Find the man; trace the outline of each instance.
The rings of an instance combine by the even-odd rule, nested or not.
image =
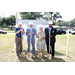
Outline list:
[[[49,54],[49,37],[50,39],[50,45],[52,49],[52,57],[54,57],[55,51],[55,44],[56,40],[55,37],[57,33],[56,29],[52,27],[52,23],[53,25],[52,21],[49,21],[49,27],[47,28],[45,28],[45,33],[46,37],[45,41],[46,39],[47,51]],[[50,31],[50,36],[49,34]],[[51,51],[50,52],[51,54]]]
[[[25,32],[23,28],[22,27],[22,22],[20,20],[18,24],[20,26],[17,28],[15,28],[16,38],[15,37],[16,45],[16,51],[18,57],[20,53],[21,55],[22,49],[22,34],[25,34]],[[20,50],[19,52],[19,48],[20,46]]]
[[[29,22],[30,28],[26,30],[26,35],[28,36],[27,39],[28,45],[28,49],[27,51],[29,54],[30,50],[30,42],[32,45],[32,53],[34,57],[35,49],[35,41],[36,29],[33,28],[33,22],[31,22],[33,21]],[[31,39],[31,43],[30,41]]]

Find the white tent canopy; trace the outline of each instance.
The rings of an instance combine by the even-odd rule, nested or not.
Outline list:
[[[49,25],[48,26],[48,21],[42,20],[18,20],[17,18],[16,23],[16,27],[18,27],[18,22],[21,21],[22,22],[22,26],[26,32],[27,28],[29,28],[29,22],[32,21],[33,22],[33,26],[36,30],[38,33],[39,29],[41,23],[43,26],[43,32],[44,30],[44,29],[48,27]],[[55,28],[59,26],[53,25],[54,28],[55,26]]]
[[[48,21],[41,20],[43,21],[39,20],[18,20],[17,18],[16,23],[16,27],[18,27],[18,22],[21,21],[22,22],[22,26],[26,32],[27,28],[29,28],[29,22],[32,21],[33,22],[33,26],[36,30],[38,33],[39,29],[41,23],[43,26],[43,31],[47,26],[48,28]]]

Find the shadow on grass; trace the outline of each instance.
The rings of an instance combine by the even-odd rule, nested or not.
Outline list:
[[[45,61],[44,62],[65,62],[65,60],[64,59],[55,57],[50,60],[46,59],[48,58],[46,57],[41,58]],[[42,60],[37,57],[38,51],[35,51],[35,58],[31,58],[33,59],[33,62],[43,62]],[[30,62],[28,59],[24,58],[23,58],[19,56],[18,58],[20,61],[21,62]],[[60,55],[59,56],[61,55],[65,55],[58,52],[56,52],[56,55]],[[47,51],[44,51],[44,54],[47,55]],[[26,54],[28,53],[26,52],[28,51],[24,50]]]
[[[65,54],[55,51],[55,55],[61,56],[65,55]]]

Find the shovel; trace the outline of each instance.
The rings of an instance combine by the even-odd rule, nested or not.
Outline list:
[[[51,56],[50,52],[52,49],[50,45],[50,37],[49,38],[49,55],[48,53],[47,57],[50,61],[52,58],[52,54]],[[49,34],[50,35],[50,31]]]

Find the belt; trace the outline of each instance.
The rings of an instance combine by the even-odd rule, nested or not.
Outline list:
[[[19,37],[20,38],[23,36]],[[17,35],[17,37],[18,37],[18,36]]]

